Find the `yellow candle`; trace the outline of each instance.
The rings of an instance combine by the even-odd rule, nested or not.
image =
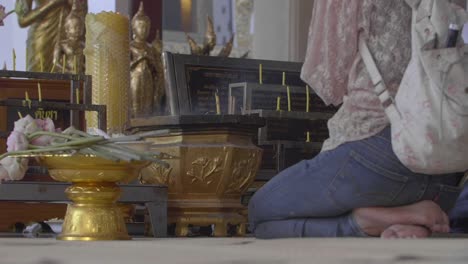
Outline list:
[[[85,46],[86,66],[86,74],[92,76],[93,85],[92,90],[92,104],[107,105],[107,131],[109,134],[125,132],[125,125],[128,120],[129,95],[130,77],[129,38],[129,21],[128,17],[121,14],[110,12],[102,12],[97,14],[88,13],[85,20],[86,26],[86,42]],[[96,112],[86,112],[86,126],[89,128],[98,126],[99,121]],[[76,60],[80,61],[79,56]]]
[[[25,71],[28,71],[28,55],[29,57],[28,49],[26,49],[26,58],[25,67]]]
[[[219,116],[221,114],[220,103],[219,95],[216,93],[215,96],[216,108],[216,112]]]
[[[279,111],[281,110],[281,98],[279,95],[277,98],[277,105],[276,110]]]
[[[288,111],[291,111],[291,101],[290,92],[290,88],[291,87],[287,86],[287,97],[288,107]]]
[[[66,56],[65,53],[62,57],[62,74],[66,73],[65,72],[66,64]]]
[[[41,103],[42,99],[41,86],[39,82],[38,84],[38,99]]]
[[[306,85],[306,112],[309,112],[310,110],[310,93],[309,88],[310,90],[309,86]]]
[[[16,71],[16,53],[14,47],[12,52],[13,58],[13,71]]]
[[[263,69],[262,64],[259,64],[259,83],[262,84],[263,84],[263,75],[262,77],[263,73]]]
[[[76,89],[76,103],[79,104],[80,102],[80,94],[79,89]]]
[[[74,66],[73,64],[74,70],[74,74],[77,74],[77,58],[75,54],[74,56]]]
[[[306,142],[311,142],[310,139],[310,133],[311,132],[307,131],[307,137]]]
[[[40,68],[41,72],[44,72],[44,68],[43,55],[41,55],[40,58]]]
[[[282,85],[285,86],[286,82],[286,76],[284,71],[282,74]]]
[[[55,69],[55,62],[53,62],[52,68],[50,72],[53,73]]]
[[[29,97],[29,95],[27,91],[25,91],[25,100],[28,104],[28,107],[31,108],[31,101]]]
[[[17,112],[20,119],[24,118],[23,117],[21,113],[22,112],[17,111],[19,112]]]

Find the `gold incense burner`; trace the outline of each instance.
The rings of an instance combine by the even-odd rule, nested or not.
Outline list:
[[[127,183],[137,178],[142,168],[150,164],[148,161],[117,162],[93,156],[77,155],[50,155],[37,157],[37,159],[41,165],[47,167],[50,175],[54,180],[73,183],[65,191],[67,195],[73,202],[68,205],[62,229],[62,233],[56,238],[60,240],[80,240],[84,241],[107,240],[130,240],[122,214],[122,210],[116,203],[121,193],[117,183]]]
[[[140,181],[145,184],[162,184],[168,186],[168,223],[176,225],[175,236],[187,236],[189,232],[189,226],[203,226],[214,225],[213,235],[217,237],[227,236],[229,227],[236,226],[236,235],[245,235],[246,220],[245,208],[241,203],[241,197],[253,181],[260,166],[263,151],[252,143],[253,136],[264,123],[260,117],[208,115],[201,116],[191,115],[189,116],[166,116],[143,119],[131,119],[131,124],[133,132],[162,129],[169,129],[172,133],[145,139],[152,143],[151,151],[167,153],[173,158],[161,159],[170,164],[169,168],[164,168],[156,164],[152,164],[142,170]]]

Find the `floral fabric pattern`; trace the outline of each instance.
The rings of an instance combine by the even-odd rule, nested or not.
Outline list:
[[[403,0],[316,0],[309,33],[309,41],[306,59],[301,74],[302,79],[308,83],[326,104],[341,105],[340,109],[328,123],[330,138],[325,141],[322,151],[335,148],[343,143],[367,138],[378,133],[388,126],[389,122],[378,98],[375,94],[367,71],[362,61],[358,48],[358,39],[361,32],[365,34],[369,48],[372,53],[391,95],[395,96],[400,83],[411,56],[411,7]]]

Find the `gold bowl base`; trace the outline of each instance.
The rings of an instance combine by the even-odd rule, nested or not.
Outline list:
[[[50,175],[54,180],[65,182],[70,182],[73,184],[65,190],[66,195],[73,202],[68,205],[62,228],[62,233],[56,238],[59,240],[78,241],[115,240],[127,240],[131,239],[127,232],[122,207],[116,203],[121,194],[120,187],[115,183],[120,182],[127,183],[137,178],[141,169],[151,163],[147,161],[117,162],[97,157],[80,155],[48,155],[36,157],[40,164],[47,167]]]
[[[66,193],[73,203],[68,205],[67,210],[62,228],[62,232],[57,238],[58,240],[77,241],[120,240],[129,240],[132,238],[128,235],[122,212],[122,210],[115,202],[120,195],[120,189],[115,183],[76,183],[66,189]]]

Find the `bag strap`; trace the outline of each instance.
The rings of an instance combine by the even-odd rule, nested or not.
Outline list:
[[[364,39],[362,32],[359,37],[359,49],[362,59],[371,78],[371,80],[374,86],[374,90],[381,102],[385,109],[389,104],[393,103],[393,99],[388,92],[387,88],[378,68],[369,49],[367,44]]]

